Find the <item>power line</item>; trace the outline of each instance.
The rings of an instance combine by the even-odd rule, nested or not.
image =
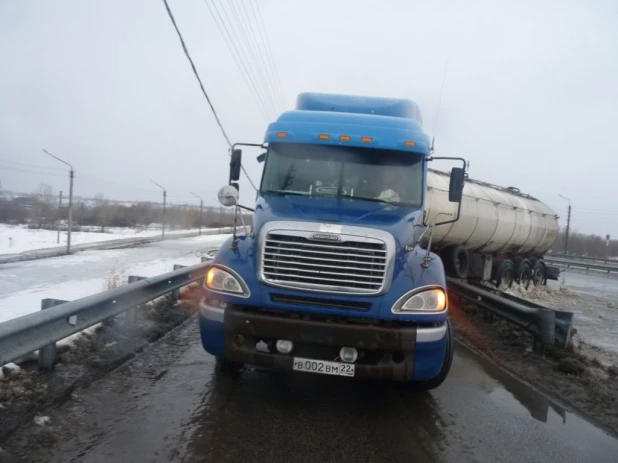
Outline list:
[[[242,41],[233,26],[227,11],[222,3],[221,5],[221,9],[225,17],[225,21],[221,15],[222,22],[225,26],[226,20],[229,24],[231,32],[230,38],[237,43],[242,55],[241,59],[243,63],[246,62],[248,71],[252,75],[254,83],[256,81],[256,86],[261,87],[256,76],[257,74],[252,66],[252,62],[249,58],[243,46]],[[268,99],[266,93],[257,91],[261,97],[268,114],[268,119],[272,118],[271,110],[268,106]],[[213,1],[213,5],[219,14],[219,11],[214,0]]]
[[[40,165],[32,164],[19,161],[15,161],[10,159],[4,158],[0,158],[0,162],[8,163],[17,165],[22,166],[33,167],[38,169],[49,170],[65,172],[66,170],[67,169],[50,167]]]
[[[249,0],[249,4],[254,17],[257,18],[257,28],[266,52],[266,62],[273,77],[277,91],[281,106],[285,108],[285,100],[284,102],[282,87],[276,67],[273,54],[266,33],[266,27],[261,14],[262,13],[256,14],[256,9],[253,4],[253,0]],[[245,3],[243,1],[243,8]]]
[[[190,63],[194,74],[199,83],[202,92],[209,105],[225,139],[231,149],[233,145],[227,135],[210,99],[207,94],[192,59],[191,58],[182,36],[175,21],[174,17],[169,7],[167,0],[163,0],[167,11],[176,31],[184,51],[185,55]],[[244,167],[241,164],[241,169],[254,189],[257,190],[257,189],[248,175]]]
[[[203,0],[208,10],[225,42],[234,60],[236,65],[252,95],[255,100],[258,107],[262,113],[264,118],[268,122],[269,117],[262,102],[259,97],[259,93],[241,57],[236,45],[233,41],[230,44],[231,38],[229,32],[218,11],[217,14],[225,29],[225,34],[207,0]],[[213,2],[213,6],[216,7]]]
[[[271,70],[266,56],[267,52],[263,50],[262,43],[259,39],[257,34],[254,29],[254,24],[256,21],[252,21],[248,12],[246,5],[247,1],[241,1],[240,4],[249,27],[250,34],[252,35],[253,41],[259,53],[262,66],[264,70],[264,75],[273,93],[277,108],[281,113],[282,105],[282,101],[273,75],[269,71]],[[256,19],[255,13],[252,18]]]
[[[266,49],[270,51],[269,59],[271,59],[271,63],[273,67],[275,77],[279,88],[282,88],[281,82],[279,78],[279,74],[275,59],[272,53],[272,48],[269,39],[266,26],[259,6],[259,1],[256,1],[256,9],[258,13],[258,17],[261,25],[258,29],[261,33],[263,31],[264,36],[266,44]],[[251,1],[250,3],[253,9],[253,4]]]
[[[60,177],[66,177],[66,174],[55,173],[47,172],[36,171],[29,169],[24,169],[16,167],[2,166],[3,171],[4,170],[10,170],[20,172],[37,174],[38,175],[44,175]]]
[[[229,2],[231,10],[239,26],[241,33],[245,40],[249,52],[252,56],[255,68],[264,88],[268,100],[276,115],[279,111],[277,105],[269,88],[269,84],[268,79],[265,75],[264,71],[265,67],[260,65],[260,61],[255,51],[252,42],[247,31],[247,30],[251,30],[251,26],[245,26],[242,16],[239,12],[240,8],[237,10],[235,3],[233,0]]]
[[[169,7],[167,0],[163,0],[164,3],[169,16],[177,33],[186,57],[190,63],[193,72],[200,86],[202,92],[210,107],[218,125],[220,128],[223,135],[227,142],[231,148],[232,144],[223,126],[205,89],[190,55],[187,48],[183,38],[179,30],[174,17]]]

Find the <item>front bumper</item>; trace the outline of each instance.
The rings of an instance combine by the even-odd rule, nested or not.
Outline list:
[[[200,323],[203,346],[209,352],[235,362],[292,371],[294,356],[333,361],[341,346],[355,347],[361,354],[355,365],[355,377],[368,379],[419,380],[435,377],[439,372],[444,358],[447,324],[429,327],[401,326],[393,327],[300,319],[246,311],[230,308],[225,309],[209,306],[204,299],[200,303]],[[270,348],[270,353],[258,351],[255,344],[261,341],[271,343],[279,339],[294,341],[295,347],[291,354],[281,354]]]

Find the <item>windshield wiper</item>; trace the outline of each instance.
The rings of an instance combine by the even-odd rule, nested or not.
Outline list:
[[[308,193],[304,193],[292,191],[280,190],[263,190],[262,193],[272,193],[282,195],[297,195],[306,196],[310,194]]]
[[[399,206],[401,204],[399,203],[393,202],[385,200],[378,198],[371,198],[356,196],[354,196],[346,194],[341,194],[340,197],[342,197],[352,199],[356,199],[369,201],[382,203]]]

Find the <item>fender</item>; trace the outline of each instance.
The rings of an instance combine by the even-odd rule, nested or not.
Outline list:
[[[256,259],[257,240],[252,235],[244,236],[237,236],[237,243],[233,246],[233,237],[228,238],[220,247],[213,260],[213,266],[227,267],[231,269],[242,278],[249,289],[250,293],[249,297],[240,297],[228,294],[216,293],[204,289],[205,295],[211,295],[224,302],[233,303],[241,303],[251,305],[259,306],[261,302],[261,296],[262,288],[257,278]]]
[[[442,322],[448,317],[448,313],[438,314],[413,314],[407,315],[393,314],[390,309],[400,297],[411,290],[425,286],[437,285],[443,287],[446,291],[446,282],[443,263],[439,256],[430,252],[431,261],[426,269],[422,264],[426,254],[425,250],[419,248],[414,251],[406,253],[401,257],[403,267],[402,271],[398,272],[394,279],[389,292],[384,296],[379,309],[380,318],[394,320],[403,320],[425,322]]]

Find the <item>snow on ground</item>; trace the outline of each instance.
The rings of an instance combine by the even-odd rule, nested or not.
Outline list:
[[[53,230],[33,229],[28,229],[26,225],[14,225],[0,224],[0,254],[15,254],[27,251],[37,250],[66,245],[67,231],[60,231],[60,243],[57,242],[58,232]],[[100,227],[83,227],[88,231],[72,232],[71,237],[72,244],[79,244],[108,241],[125,238],[137,238],[158,236],[161,232],[161,228],[151,227],[143,228],[108,227],[104,233],[100,231]],[[198,232],[198,229],[185,229],[183,230],[166,230],[166,236],[180,233]]]
[[[6,369],[10,370],[19,371],[22,369],[19,366],[13,363],[11,363],[4,365],[5,366],[0,365],[0,378],[1,380],[4,376],[4,371],[2,371]]]
[[[0,323],[7,320],[40,310],[41,299],[52,298],[64,300],[73,300],[107,290],[110,282],[126,283],[129,275],[149,277],[172,271],[174,264],[191,265],[199,263],[202,255],[224,242],[230,235],[204,235],[196,237],[153,243],[134,248],[102,251],[84,251],[74,255],[3,265],[0,272]]]

